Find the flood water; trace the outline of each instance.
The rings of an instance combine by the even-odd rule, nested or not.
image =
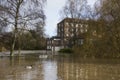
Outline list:
[[[110,59],[82,59],[74,57],[69,56],[52,56],[48,58],[39,58],[39,55],[25,55],[21,57],[12,57],[14,58],[6,57],[0,57],[0,80],[120,80],[120,60]]]

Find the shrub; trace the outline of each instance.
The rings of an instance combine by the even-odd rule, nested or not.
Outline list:
[[[73,50],[69,48],[63,48],[65,49],[61,49],[57,52],[64,53],[73,53]]]

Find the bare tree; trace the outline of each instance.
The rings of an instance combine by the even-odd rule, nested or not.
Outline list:
[[[111,53],[112,56],[116,56],[116,53],[118,58],[120,56],[119,52],[120,54],[120,45],[119,47],[120,43],[120,26],[119,28],[120,22],[119,23],[120,19],[120,1],[118,0],[100,0],[96,3],[98,3],[96,6],[96,10],[99,16],[98,15],[98,20],[102,20],[102,23],[99,24],[105,24],[104,27],[100,26],[99,27],[100,30],[101,30],[103,31],[99,31],[102,35],[104,33],[103,37],[102,37],[104,41],[102,42],[106,43],[102,46],[109,46],[106,48],[109,48],[109,54]]]
[[[64,19],[65,17],[74,18],[83,18],[84,16],[82,15],[84,15],[87,8],[88,8],[87,1],[88,0],[67,0],[66,4],[65,5],[61,11],[60,13],[63,15],[61,15]]]
[[[87,13],[91,12],[88,10],[91,10],[87,3],[87,0],[67,0],[66,4],[65,5],[62,9],[60,13],[62,17],[63,18],[67,18],[65,17],[73,19],[71,23],[70,25],[69,23],[69,27],[71,28],[73,36],[69,39],[72,40],[70,42],[74,41],[73,42],[73,45],[75,45],[77,41],[76,40],[77,36],[76,32],[76,28],[77,22],[76,24],[77,20],[81,19],[81,24],[83,22],[82,19],[86,19],[87,18],[89,14]]]
[[[40,25],[44,25],[45,24],[44,20],[45,22],[44,7],[44,3],[47,1],[45,0],[1,0],[0,3],[0,20],[4,22],[5,23],[7,23],[7,27],[12,27],[13,29],[13,34],[12,43],[10,55],[13,56],[13,53],[15,45],[16,39],[18,36],[19,29],[23,29],[23,27],[26,29],[32,29],[36,26],[33,25],[40,23],[42,24]],[[20,26],[23,25],[25,26]]]

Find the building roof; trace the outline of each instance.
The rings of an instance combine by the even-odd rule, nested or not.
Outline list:
[[[81,22],[86,22],[87,20],[76,18],[65,18],[58,23],[59,24],[65,21],[75,21],[78,22],[76,21]]]

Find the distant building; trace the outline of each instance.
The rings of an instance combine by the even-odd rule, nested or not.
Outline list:
[[[53,38],[48,38],[47,41],[47,50],[58,51],[59,51],[62,47],[60,43],[61,41],[59,37],[55,36],[51,37]]]
[[[79,45],[83,44],[83,40],[84,36],[83,35],[86,31],[87,33],[88,27],[87,23],[86,25],[87,21],[78,19],[69,18],[65,18],[65,19],[61,21],[61,22],[57,24],[57,36],[60,37],[61,41],[61,44],[65,47],[72,47],[74,45]]]
[[[58,23],[57,26],[57,36],[55,36],[51,38],[50,37],[47,41],[47,49],[51,49],[53,51],[57,51],[62,48],[67,48],[71,47],[70,48],[74,46],[75,45],[79,46],[83,44],[84,40],[84,33],[86,33],[88,29],[87,21],[78,19],[69,18],[65,18],[65,19]]]

